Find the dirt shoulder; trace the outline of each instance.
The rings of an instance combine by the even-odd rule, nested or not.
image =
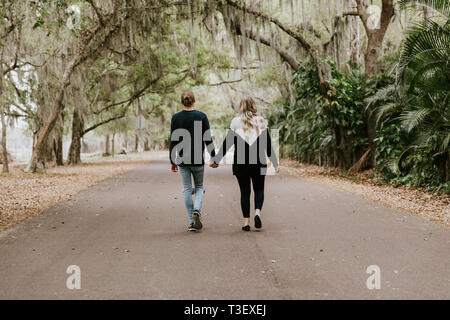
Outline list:
[[[420,216],[432,221],[436,221],[450,227],[450,195],[437,195],[421,189],[414,189],[402,186],[396,187],[389,185],[380,185],[371,179],[371,171],[363,172],[355,176],[348,177],[344,177],[339,170],[311,165],[301,164],[295,161],[283,159],[281,162],[282,167],[281,172],[313,182],[323,184],[349,193],[354,194],[379,203],[391,208]]]
[[[0,174],[0,231],[6,230],[21,221],[29,217],[36,215],[62,201],[66,201],[79,192],[103,180],[120,174],[147,163],[161,155],[160,153],[156,153],[146,152],[147,153],[133,154],[112,158],[92,157],[85,159],[83,165],[57,167],[49,168],[45,174],[40,173],[32,174],[23,172],[24,165],[12,166],[10,175]]]

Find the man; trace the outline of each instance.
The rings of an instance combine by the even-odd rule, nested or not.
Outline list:
[[[201,209],[203,198],[205,191],[203,187],[204,165],[204,153],[205,145],[212,158],[215,156],[214,144],[211,136],[209,122],[207,116],[203,113],[194,109],[195,101],[195,95],[190,91],[185,91],[181,97],[181,102],[183,106],[183,110],[173,115],[171,120],[170,159],[172,172],[180,172],[182,179],[184,200],[190,223],[188,231],[197,231],[203,228],[201,220]],[[219,167],[214,162],[209,165],[214,168]],[[194,188],[192,185],[191,176],[193,177],[194,183]],[[191,196],[194,195],[194,200]]]

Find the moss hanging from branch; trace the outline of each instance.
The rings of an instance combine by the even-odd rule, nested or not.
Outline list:
[[[226,22],[227,30],[233,37],[242,36],[254,40],[257,38],[254,33],[250,28],[244,28],[247,24],[259,26],[264,25],[270,25],[270,35],[269,46],[273,48],[280,48],[279,36],[281,31],[297,41],[302,48],[306,51],[317,68],[317,73],[321,89],[324,95],[328,95],[330,90],[332,89],[329,81],[331,74],[329,66],[322,61],[320,49],[314,46],[310,43],[299,33],[288,27],[276,18],[269,15],[260,10],[245,5],[243,2],[235,0],[224,0],[221,10]],[[245,24],[240,22],[245,15]],[[233,43],[241,43],[233,38]]]

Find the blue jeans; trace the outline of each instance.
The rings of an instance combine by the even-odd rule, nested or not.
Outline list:
[[[204,166],[192,166],[186,165],[184,166],[180,166],[179,169],[182,179],[184,200],[190,222],[190,224],[194,222],[192,215],[195,210],[200,211],[201,209],[203,198],[205,191],[203,187]],[[192,183],[191,174],[194,180],[194,186],[193,188]],[[194,202],[192,196],[194,194]]]

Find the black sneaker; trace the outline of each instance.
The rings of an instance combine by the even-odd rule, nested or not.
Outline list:
[[[195,228],[198,230],[202,229],[203,226],[201,220],[200,216],[200,212],[198,211],[194,211],[192,216],[193,216],[194,221],[193,226]]]
[[[260,229],[262,226],[262,222],[259,215],[255,215],[254,222],[255,220],[255,228]]]
[[[248,225],[244,226],[242,228],[243,231],[248,232],[251,230],[250,226]]]
[[[188,228],[188,229],[190,232],[194,232],[198,231],[194,226],[193,222]]]

